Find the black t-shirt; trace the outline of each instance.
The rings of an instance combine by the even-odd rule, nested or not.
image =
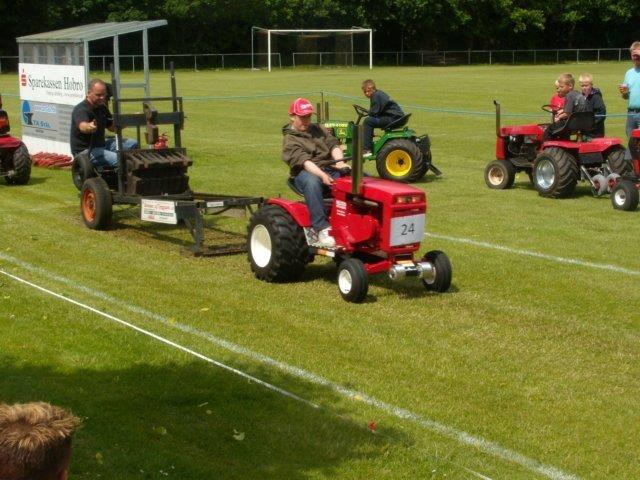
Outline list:
[[[81,151],[89,148],[102,147],[105,145],[105,128],[110,127],[113,123],[112,116],[106,105],[92,106],[87,99],[75,106],[71,116],[70,143],[72,154],[75,155]],[[78,127],[80,122],[92,122],[95,118],[98,129],[92,134],[85,134],[80,131]]]

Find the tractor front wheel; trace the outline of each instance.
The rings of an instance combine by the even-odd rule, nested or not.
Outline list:
[[[380,177],[385,179],[403,182],[410,183],[420,180],[426,173],[428,167],[417,144],[407,139],[395,139],[387,142],[379,151],[376,158],[376,165],[377,171]]]
[[[81,211],[84,223],[89,229],[102,230],[108,227],[111,223],[113,210],[112,209],[112,196],[107,184],[101,177],[95,177],[86,180],[82,186],[81,195]]]
[[[534,163],[534,184],[539,194],[544,197],[556,198],[567,196],[573,192],[577,183],[579,173],[579,169],[575,157],[565,150],[560,148],[552,147],[544,151],[537,156]]]
[[[31,170],[31,159],[27,148],[23,143],[13,152],[13,167],[14,173],[5,177],[7,184],[12,185],[23,185],[27,184],[30,178]]]
[[[429,291],[444,292],[448,290],[451,284],[452,278],[452,267],[447,255],[443,252],[438,250],[427,252],[421,261],[424,262],[430,263],[433,269],[433,274],[422,280],[424,287]]]
[[[615,209],[627,211],[633,211],[637,208],[639,201],[639,194],[633,181],[627,180],[619,180],[612,190],[611,195],[611,201],[614,208]]]
[[[360,259],[348,258],[339,264],[337,278],[338,285],[342,298],[348,302],[359,303],[365,299],[368,291],[368,275],[363,263]]]
[[[485,169],[484,176],[486,185],[492,189],[507,189],[512,187],[515,179],[516,173],[515,168],[511,162],[507,160],[496,160],[489,163]]]
[[[258,209],[252,216],[248,228],[247,244],[248,258],[252,270],[257,278],[270,282],[284,282],[297,280],[301,277],[310,257],[303,229],[284,209],[275,205],[266,205]]]

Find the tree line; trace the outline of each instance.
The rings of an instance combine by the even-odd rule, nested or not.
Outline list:
[[[3,13],[0,17],[0,30],[4,41],[0,43],[0,55],[17,55],[15,37],[92,23],[115,21],[166,19],[170,25],[150,32],[152,53],[225,53],[248,52],[251,48],[250,30],[252,26],[275,28],[347,28],[358,26],[374,29],[374,50],[406,50],[585,48],[625,47],[640,37],[640,2],[636,0],[306,0],[120,0],[116,2],[104,0],[0,0]],[[137,38],[130,43],[140,45]]]

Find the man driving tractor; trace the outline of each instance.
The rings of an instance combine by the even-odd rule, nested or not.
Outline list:
[[[283,160],[290,168],[290,174],[297,189],[303,194],[310,213],[312,226],[318,237],[318,244],[327,247],[335,247],[335,239],[329,234],[330,228],[323,200],[323,191],[332,184],[333,180],[342,176],[341,170],[350,168],[343,160],[343,153],[338,140],[334,137],[322,126],[311,122],[311,116],[314,111],[314,107],[307,99],[299,98],[291,103],[289,110],[290,123],[283,127]]]

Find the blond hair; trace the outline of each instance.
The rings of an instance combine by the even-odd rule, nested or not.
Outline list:
[[[371,79],[367,79],[363,81],[361,87],[363,89],[368,86],[372,86],[375,90],[376,88],[375,82]]]
[[[80,424],[80,419],[62,408],[41,402],[9,405],[0,404],[0,479],[5,480],[19,480],[25,478],[36,480],[55,478],[59,472],[66,468],[70,457],[72,436]]]
[[[573,87],[575,84],[575,80],[572,74],[570,73],[566,73],[559,75],[559,76],[557,80],[559,83],[565,84],[569,84]]]
[[[587,82],[591,84],[593,83],[593,78],[591,74],[587,73],[582,73],[584,74],[580,74],[579,78],[579,82],[584,83],[582,82]]]
[[[640,49],[640,41],[634,41],[631,45],[629,49],[630,52],[632,52],[635,50]]]

